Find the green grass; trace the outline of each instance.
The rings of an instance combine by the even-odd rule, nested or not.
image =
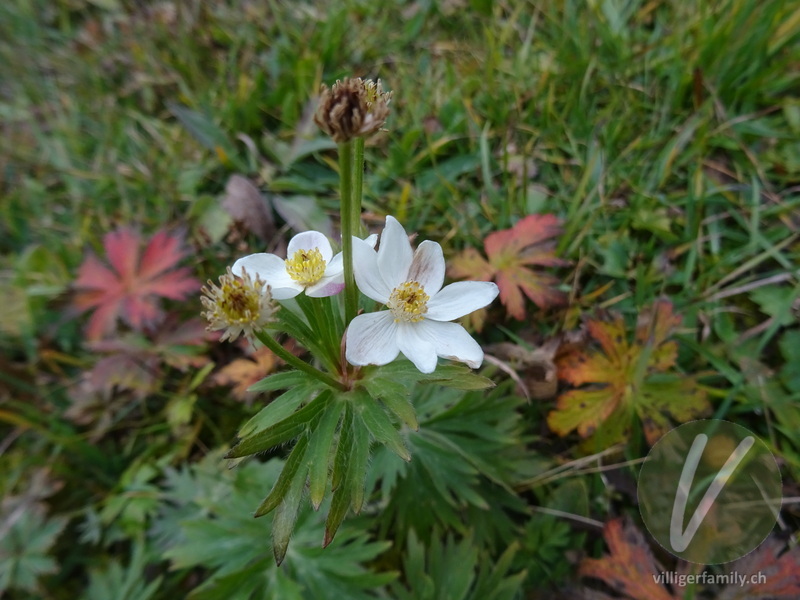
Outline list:
[[[800,237],[800,11],[785,0],[670,1],[666,0],[340,2],[182,2],[149,4],[111,0],[8,0],[0,8],[0,286],[6,309],[0,329],[0,409],[4,495],[28,494],[26,473],[44,466],[67,488],[44,495],[52,518],[69,517],[68,532],[45,549],[63,568],[38,580],[44,598],[80,597],[88,574],[107,564],[106,553],[124,555],[123,564],[148,564],[165,578],[155,598],[187,593],[209,570],[168,572],[159,545],[148,542],[144,560],[127,542],[142,539],[159,513],[160,476],[167,466],[188,468],[202,455],[233,440],[237,426],[254,411],[185,371],[169,370],[157,391],[138,403],[123,398],[113,426],[122,440],[91,441],[85,427],[64,417],[72,387],[100,357],[84,346],[78,322],[65,316],[70,284],[88,248],[100,252],[103,235],[121,224],[134,225],[149,234],[166,225],[186,228],[193,250],[190,265],[200,279],[215,277],[237,257],[275,242],[229,232],[220,203],[227,179],[235,172],[250,177],[266,196],[313,196],[316,208],[336,219],[336,157],[326,144],[291,154],[298,141],[321,141],[311,118],[318,86],[349,75],[381,79],[393,93],[388,129],[368,142],[364,205],[372,225],[391,213],[420,237],[440,240],[449,256],[466,247],[481,247],[485,236],[532,213],[553,212],[565,221],[558,252],[573,265],[556,272],[576,300],[573,311],[534,311],[528,322],[499,319],[483,333],[483,342],[509,341],[506,331],[538,342],[579,324],[579,315],[617,309],[630,318],[658,297],[667,296],[682,316],[680,369],[704,374],[717,417],[736,420],[758,432],[785,464],[784,479],[793,483],[800,472],[800,384],[797,379]],[[543,424],[550,406],[523,410],[525,425],[507,444],[545,470],[557,449],[565,460],[580,455],[575,439],[559,440]],[[543,560],[553,588],[576,576],[577,568],[540,545],[530,527],[518,561]],[[554,507],[558,486],[520,496],[514,509],[502,489],[504,512],[521,522],[527,504]],[[601,480],[593,475],[587,516],[603,521],[609,514]],[[373,571],[405,570],[402,539],[385,559],[368,560]],[[552,547],[584,548],[586,533],[577,530]],[[78,538],[86,558],[71,556],[66,537]],[[214,347],[207,354],[221,365],[233,354]],[[536,522],[560,530],[553,517],[536,514]],[[609,289],[589,302],[581,299],[607,284]],[[370,522],[364,530],[384,533],[387,526]],[[181,308],[187,316],[199,312],[199,303]],[[640,456],[644,448],[633,443],[628,457]],[[185,423],[172,413],[189,410]]]

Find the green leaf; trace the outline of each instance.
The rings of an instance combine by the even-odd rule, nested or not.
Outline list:
[[[205,113],[190,109],[170,101],[167,106],[170,111],[200,144],[215,153],[225,166],[233,166],[242,171],[247,170],[238,153],[225,132],[213,122],[211,116]]]
[[[254,434],[242,440],[227,453],[225,458],[237,458],[268,450],[277,445],[288,441],[296,437],[306,430],[313,421],[318,418],[327,405],[331,397],[331,392],[327,390],[286,419],[264,430]]]
[[[382,408],[378,405],[377,401],[364,392],[357,395],[356,406],[362,421],[375,439],[386,446],[406,461],[410,461],[411,457],[399,433]]]
[[[289,389],[302,384],[314,384],[318,387],[319,384],[317,380],[302,371],[291,370],[270,375],[251,386],[247,391],[254,392],[272,391],[279,389]]]
[[[67,523],[67,519],[62,517],[47,519],[43,508],[38,504],[31,506],[20,504],[8,514],[4,515],[4,525],[8,526],[0,540],[0,596],[4,590],[15,588],[35,592],[37,588],[37,580],[42,575],[57,572],[58,566],[54,559],[49,556],[48,552]]]
[[[781,379],[786,387],[793,392],[800,392],[800,366],[800,330],[795,329],[787,331],[783,334],[779,342],[779,346],[785,362],[780,372]]]
[[[111,598],[118,600],[150,600],[158,591],[163,577],[158,577],[148,583],[148,578],[145,572],[149,561],[143,542],[136,542],[133,547],[133,552],[128,567],[123,567],[116,559],[112,561],[102,569],[90,568],[90,582],[83,600],[107,600]]]
[[[327,408],[311,437],[308,455],[309,469],[309,482],[310,498],[313,506],[316,511],[322,502],[328,481],[331,449],[338,424],[345,406],[344,402],[334,400]]]
[[[365,380],[365,387],[372,397],[381,399],[388,409],[392,412],[402,421],[415,431],[418,431],[419,427],[413,405],[410,403],[408,391],[404,385],[398,382],[382,377],[375,377],[370,379]]]
[[[252,509],[263,497],[263,487],[273,487],[285,465],[284,461],[274,458],[266,462],[249,461],[232,470],[221,468],[219,452],[212,452],[198,462],[180,469],[167,468],[165,485],[161,495],[164,501],[151,529],[156,547],[165,549],[164,558],[171,561],[170,581],[179,583],[200,570],[206,581],[187,595],[190,600],[236,600],[276,598],[283,600],[300,600],[304,598],[345,598],[349,600],[370,600],[383,594],[382,586],[396,577],[396,573],[381,571],[376,558],[387,550],[391,542],[374,542],[364,528],[342,526],[330,546],[322,551],[319,543],[324,534],[324,517],[311,509],[310,504],[301,502],[291,540],[291,549],[279,569],[265,549],[277,510],[259,519],[252,518]],[[117,600],[113,592],[104,598]],[[170,595],[163,588],[159,597]]]
[[[761,287],[754,290],[749,294],[751,299],[758,304],[762,312],[775,319],[777,324],[783,326],[791,324],[795,321],[792,311],[792,307],[800,292],[800,287],[778,286],[773,285]]]
[[[461,365],[440,365],[434,372],[419,379],[419,383],[434,383],[455,389],[468,390],[479,390],[492,388],[496,385],[492,380],[472,372],[468,367]]]
[[[365,484],[370,453],[370,433],[361,419],[353,419],[352,444],[347,485],[350,489],[352,509],[356,514],[360,513],[364,502],[365,492]]]
[[[307,464],[304,460],[309,438],[303,436],[295,446],[276,485],[277,488],[286,471],[293,471],[280,503],[277,508],[273,522],[272,530],[273,542],[273,553],[277,566],[282,563],[288,547],[289,539],[293,531],[307,475]],[[256,516],[264,514],[260,508]],[[296,467],[290,463],[298,463]]]
[[[285,465],[272,489],[268,495],[263,501],[254,514],[256,518],[266,515],[277,507],[289,491],[292,484],[298,472],[301,472],[305,477],[307,464],[304,460],[306,451],[308,446],[308,436],[302,436],[298,440],[288,458]]]
[[[244,438],[272,426],[293,414],[299,405],[311,395],[320,385],[313,385],[309,382],[306,384],[291,388],[273,400],[246,423],[239,432],[239,437]]]
[[[354,423],[357,419],[352,406],[348,404],[342,423],[337,451],[335,456],[332,482],[333,496],[330,509],[326,520],[323,547],[327,546],[333,541],[335,534],[346,515],[351,502],[351,489],[349,485],[351,474],[349,461],[354,449],[353,433]]]

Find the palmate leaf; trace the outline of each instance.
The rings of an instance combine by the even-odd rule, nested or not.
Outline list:
[[[199,463],[188,468],[168,471],[161,512],[152,530],[155,541],[164,549],[164,557],[172,561],[172,569],[185,570],[201,567],[209,572],[209,577],[187,595],[192,600],[308,600],[332,597],[362,600],[375,598],[381,587],[397,576],[391,572],[371,572],[368,565],[390,546],[388,542],[372,542],[364,532],[357,529],[344,527],[327,549],[322,550],[319,543],[325,529],[322,517],[308,507],[301,506],[296,520],[291,546],[281,567],[277,568],[267,541],[273,525],[273,513],[261,519],[252,519],[251,507],[258,503],[263,487],[275,484],[284,468],[283,460],[273,459],[264,464],[246,463],[232,470],[219,470],[220,454],[212,453]]]
[[[640,315],[632,341],[620,315],[610,321],[588,320],[586,324],[589,335],[598,345],[599,349],[576,348],[558,361],[559,378],[577,387],[560,395],[556,409],[547,416],[550,429],[563,436],[575,430],[583,437],[589,437],[602,428],[603,443],[615,442],[624,437],[634,415],[641,421],[647,441],[652,444],[671,427],[671,421],[684,422],[703,415],[710,409],[704,390],[699,387],[695,378],[683,376],[673,371],[677,355],[677,343],[668,339],[682,319],[672,312],[672,305],[668,301],[659,301]]]
[[[519,548],[517,544],[511,544],[496,561],[489,560],[481,554],[470,533],[457,543],[451,535],[443,542],[438,535],[434,536],[428,552],[412,531],[408,538],[406,554],[404,558],[405,584],[397,583],[392,585],[392,596],[398,600],[437,600],[444,597],[450,600],[511,600],[517,596],[527,575],[525,571],[510,574],[513,559]]]
[[[158,301],[159,297],[180,300],[199,290],[200,282],[191,276],[187,268],[176,268],[178,263],[187,255],[182,236],[161,230],[152,237],[142,252],[143,239],[139,233],[129,228],[124,228],[105,234],[103,239],[108,265],[93,254],[89,254],[79,268],[78,278],[73,285],[76,290],[72,305],[79,313],[93,311],[86,329],[87,337],[91,340],[99,339],[114,332],[118,320],[122,320],[133,329],[139,331],[156,324],[163,318],[164,313]]]
[[[684,596],[674,595],[653,578],[664,570],[656,561],[642,533],[631,524],[620,518],[606,522],[603,535],[610,553],[598,559],[591,558],[585,559],[581,564],[579,573],[582,577],[598,579],[602,581],[625,598],[632,600],[639,600],[645,598],[649,600],[676,600]]]
[[[517,410],[524,401],[510,393],[514,382],[505,382],[488,393],[437,389],[431,386],[415,388],[413,398],[420,424],[419,433],[406,430],[406,441],[413,459],[408,464],[384,448],[375,450],[366,490],[378,489],[381,504],[386,504],[381,521],[385,536],[401,535],[412,528],[426,543],[436,527],[453,529],[465,535],[471,530],[481,545],[495,546],[510,543],[518,533],[510,513],[524,510],[524,504],[513,491],[514,487],[536,463],[526,451],[522,435],[522,420]]]
[[[558,282],[555,276],[530,268],[536,266],[562,266],[569,263],[555,256],[555,238],[562,233],[560,222],[553,214],[530,215],[520,220],[512,228],[491,233],[483,240],[487,261],[475,249],[469,248],[452,260],[449,269],[449,274],[455,278],[473,280],[494,280],[500,289],[500,300],[512,317],[521,320],[525,318],[525,296],[541,308],[564,305],[567,298],[565,293],[555,288]]]
[[[111,598],[118,600],[151,600],[159,590],[162,578],[158,577],[150,582],[145,572],[149,559],[144,543],[137,542],[134,546],[132,557],[128,566],[124,568],[118,561],[114,560],[102,568],[91,568],[90,573],[90,581],[83,600],[107,600]]]
[[[37,590],[38,578],[43,575],[57,572],[58,566],[54,559],[49,556],[49,551],[68,521],[62,517],[48,519],[41,504],[30,505],[18,504],[3,513],[0,523],[3,533],[0,537],[0,595],[6,590],[15,588],[32,592]]]

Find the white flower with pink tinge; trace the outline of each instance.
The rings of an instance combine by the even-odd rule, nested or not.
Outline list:
[[[463,362],[472,368],[478,368],[483,360],[483,350],[462,326],[451,321],[490,304],[498,295],[499,289],[494,283],[470,281],[457,282],[444,287],[445,263],[441,246],[434,241],[423,241],[414,252],[405,231],[395,218],[387,216],[378,251],[362,240],[354,238],[354,269],[357,286],[368,297],[387,306],[389,310],[362,314],[352,320],[346,333],[346,358],[353,365],[383,365],[392,361],[402,352],[423,374],[435,371],[438,356]]]
[[[267,253],[257,253],[238,259],[231,268],[234,274],[241,275],[243,267],[252,277],[258,277],[270,285],[273,299],[280,300],[293,298],[304,291],[309,297],[323,297],[338,294],[343,288],[343,262],[341,252],[334,257],[330,242],[324,234],[316,231],[307,231],[295,235],[288,244],[287,252],[288,258],[284,260],[276,255]]]

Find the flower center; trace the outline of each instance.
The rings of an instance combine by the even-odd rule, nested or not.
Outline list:
[[[232,278],[228,281],[223,283],[218,303],[218,308],[224,315],[227,321],[234,323],[245,323],[258,321],[260,317],[260,292],[253,286],[247,286],[243,280]]]
[[[395,322],[418,322],[422,320],[428,311],[427,304],[431,297],[424,292],[422,285],[415,281],[407,281],[394,289],[389,298],[387,305],[393,314]]]
[[[326,261],[322,258],[322,254],[318,248],[314,248],[309,250],[299,250],[295,252],[292,258],[285,261],[287,272],[293,280],[303,285],[310,285],[316,283],[323,277],[326,266]]]

